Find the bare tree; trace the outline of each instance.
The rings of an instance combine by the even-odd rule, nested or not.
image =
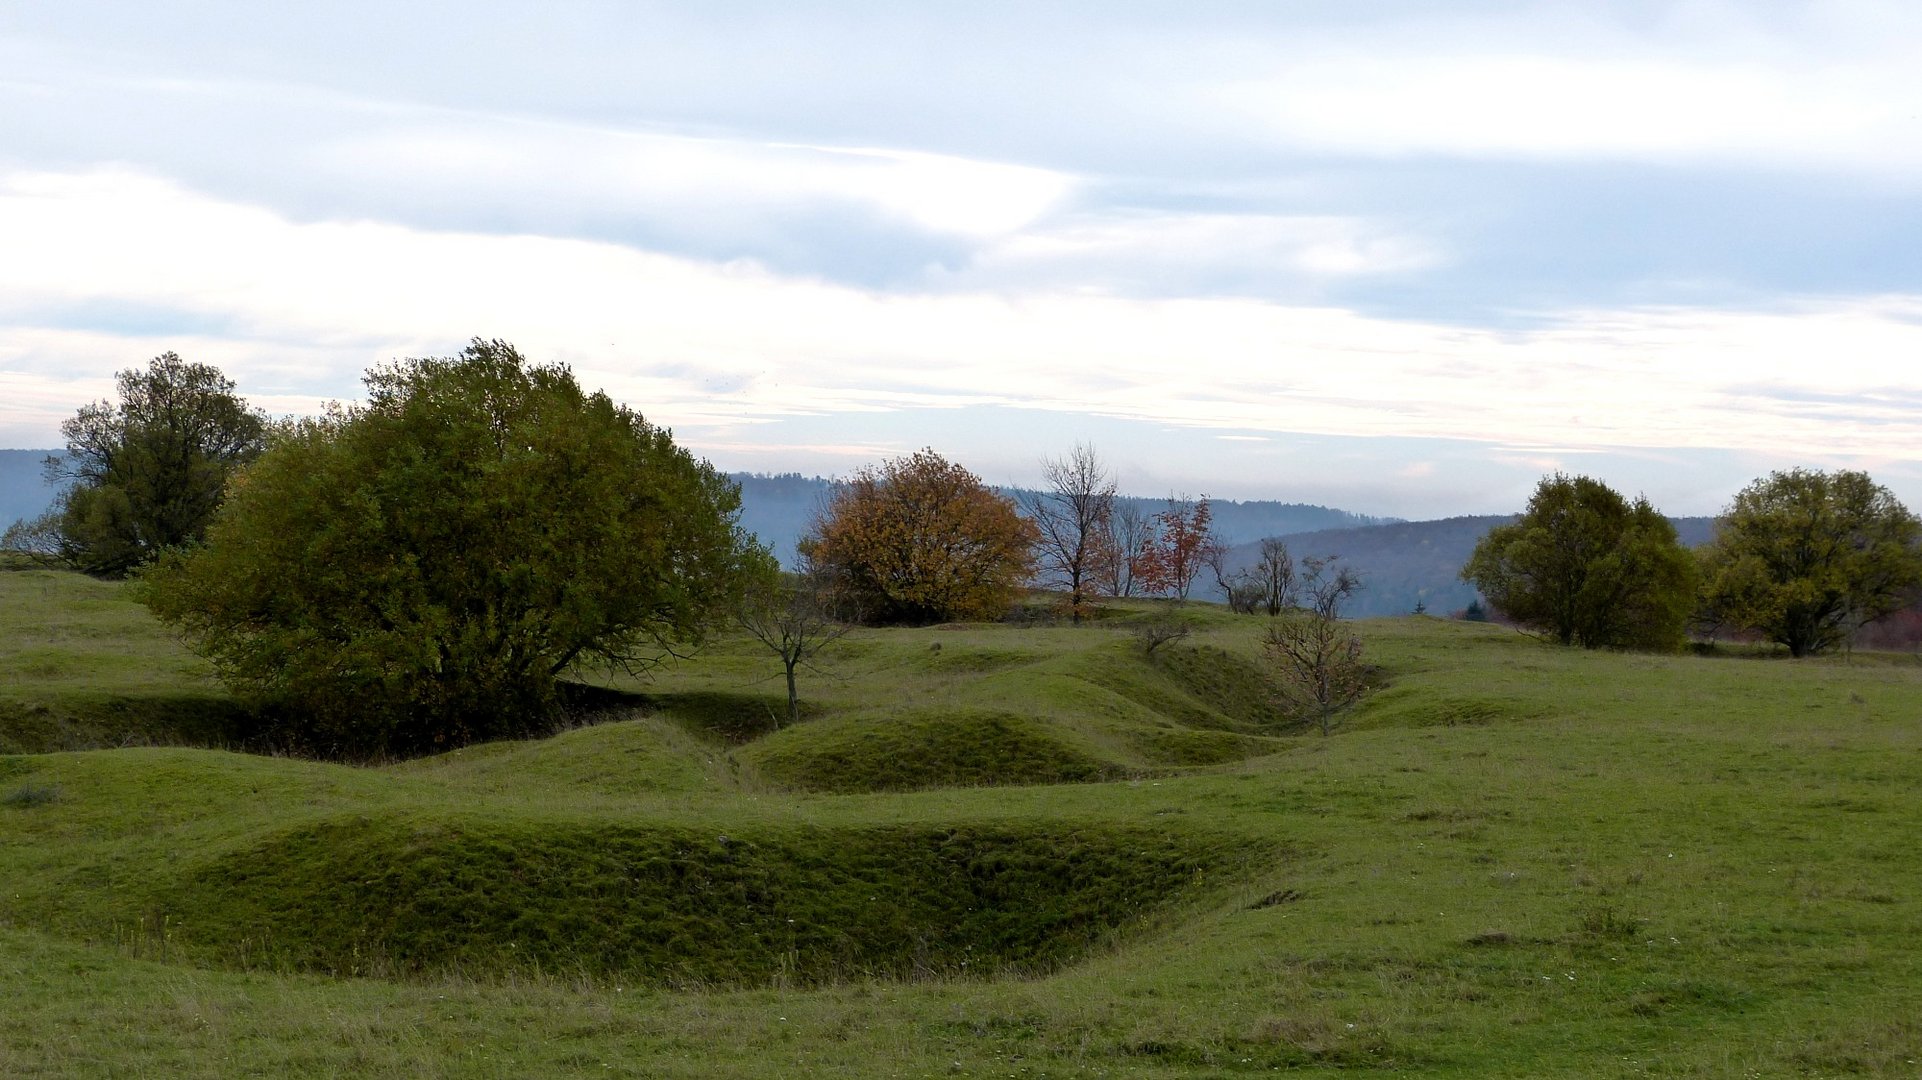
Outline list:
[[[738,616],[739,623],[751,635],[780,657],[785,673],[788,697],[787,724],[798,723],[800,714],[797,684],[797,667],[813,667],[812,662],[822,651],[853,629],[853,620],[843,618],[836,598],[840,594],[830,572],[805,560],[796,574],[771,573],[749,588]]]
[[[1043,471],[1047,489],[1022,496],[1022,509],[1037,527],[1041,538],[1036,546],[1038,578],[1042,584],[1067,590],[1072,621],[1079,624],[1101,588],[1112,553],[1107,541],[1116,495],[1115,482],[1091,445],[1078,444],[1067,458],[1043,460]]]
[[[1362,663],[1362,643],[1339,618],[1342,603],[1362,587],[1360,578],[1350,567],[1336,567],[1337,557],[1302,559],[1300,587],[1305,604],[1277,619],[1264,634],[1263,646],[1275,662],[1277,692],[1286,706],[1312,716],[1325,737],[1337,723],[1337,715],[1357,701],[1365,688],[1366,666]]]
[[[1151,659],[1160,647],[1183,640],[1191,635],[1193,626],[1173,611],[1163,609],[1136,625],[1133,633]]]
[[[1108,521],[1104,539],[1103,585],[1108,594],[1117,597],[1133,597],[1137,590],[1135,570],[1154,536],[1152,522],[1140,503],[1133,499],[1117,499]]]
[[[1260,591],[1260,603],[1268,615],[1275,617],[1295,606],[1296,598],[1296,571],[1289,549],[1281,537],[1268,537],[1260,541],[1258,560],[1252,572],[1252,576]]]
[[[1227,542],[1211,535],[1201,546],[1201,563],[1209,569],[1217,588],[1223,595],[1231,610],[1238,614],[1254,614],[1263,599],[1262,583],[1254,571],[1248,568],[1233,570],[1229,568],[1231,547]]]

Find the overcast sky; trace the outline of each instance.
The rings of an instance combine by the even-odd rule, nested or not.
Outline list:
[[[1041,460],[1090,440],[1134,493],[1285,499],[1413,518],[1517,510],[1545,470],[1587,472],[1676,514],[1713,513],[1753,478],[1787,465],[1863,468],[1922,510],[1922,4],[1822,3],[924,3],[108,3],[12,1],[0,10],[0,446],[57,446],[59,420],[111,390],[113,373],[168,349],[223,368],[255,402],[283,415],[358,396],[361,371],[395,357],[451,354],[474,336],[505,338],[640,410],[721,468],[838,473],[929,445],[996,483],[1033,482]]]

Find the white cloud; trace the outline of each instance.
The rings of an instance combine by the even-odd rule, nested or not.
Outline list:
[[[1046,169],[904,150],[807,145],[712,138],[436,111],[323,142],[305,152],[312,165],[347,186],[375,177],[459,199],[507,195],[563,207],[583,203],[601,212],[644,218],[691,214],[738,219],[825,203],[863,206],[900,222],[936,232],[979,237],[999,236],[1028,224],[1064,198],[1074,185],[1071,177]]]
[[[112,372],[168,348],[221,365],[251,393],[288,405],[355,393],[362,368],[395,356],[450,352],[471,335],[508,337],[536,358],[569,361],[584,379],[686,433],[725,428],[731,441],[753,441],[742,420],[894,409],[996,404],[1175,423],[1253,437],[1265,432],[1451,437],[1550,447],[1723,447],[1912,460],[1922,455],[1921,297],[1866,298],[1763,313],[1684,309],[1570,312],[1529,333],[1502,333],[1242,299],[1141,300],[1059,293],[893,295],[774,274],[750,263],[711,264],[585,241],[427,232],[378,223],[295,223],[264,210],[222,202],[137,173],[0,175],[0,227],[12,256],[0,262],[0,369],[11,392],[0,441],[39,443]],[[58,312],[121,306],[179,314],[181,334],[61,329]]]
[[[1375,42],[1325,36],[1316,47],[1273,56],[1262,73],[1246,67],[1197,92],[1197,99],[1294,147],[1320,152],[1395,157],[1434,155],[1543,161],[1610,159],[1665,163],[1758,164],[1787,169],[1915,175],[1922,173],[1922,88],[1913,77],[1922,49],[1914,14],[1889,7],[1839,4],[1773,25],[1760,25],[1735,8],[1688,26],[1678,19],[1645,35],[1596,19],[1538,18],[1497,24],[1453,23],[1426,41],[1403,32]]]
[[[1089,211],[1058,221],[1045,222],[985,245],[956,280],[989,283],[1076,283],[1083,288],[1141,280],[1162,286],[1186,280],[1219,286],[1222,278],[1310,281],[1405,273],[1437,266],[1443,259],[1429,242],[1349,216],[1133,211]]]

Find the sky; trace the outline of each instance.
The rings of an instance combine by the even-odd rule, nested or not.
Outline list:
[[[0,447],[57,447],[60,420],[112,391],[114,373],[168,350],[222,368],[250,400],[281,416],[356,398],[367,367],[497,337],[634,407],[720,469],[842,474],[927,445],[998,485],[1035,483],[1044,461],[1091,443],[1130,493],[1297,500],[1406,519],[1515,511],[1549,471],[1590,474],[1674,514],[1714,514],[1749,481],[1786,467],[1862,469],[1922,510],[1922,68],[1922,5],[1828,0],[1819,3],[1127,2],[807,3],[121,3],[12,1],[0,10]]]

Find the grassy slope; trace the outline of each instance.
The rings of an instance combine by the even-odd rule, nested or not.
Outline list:
[[[766,668],[749,652],[723,648],[659,678],[648,691],[686,711],[681,724],[654,718],[371,771],[166,747],[0,759],[0,1020],[0,1075],[506,1075],[576,1072],[632,1076],[1209,1075],[1390,1066],[1429,1075],[1914,1075],[1922,1058],[1922,870],[1912,855],[1922,816],[1922,674],[1912,658],[1857,657],[1853,663],[1593,654],[1554,650],[1501,630],[1421,619],[1365,623],[1369,649],[1393,681],[1334,738],[1259,736],[1235,667],[1194,662],[1188,675],[1116,663],[1126,636],[1108,631],[961,629],[863,635],[827,678],[803,684],[818,714],[795,731],[753,737]],[[188,899],[184,920],[240,901],[210,873],[344,823],[465,825],[501,853],[575,835],[772,837],[803,858],[840,857],[877,829],[1028,837],[1173,835],[1184,889],[1139,931],[1043,978],[901,979],[708,991],[650,989],[616,973],[571,969],[353,980],[206,967],[233,938],[151,921],[158,899]],[[880,730],[901,710],[1044,718],[1039,729],[1092,760],[1133,770],[1114,782],[839,795],[783,794],[769,749],[833,725]],[[1145,757],[1131,734],[1156,729],[1258,739],[1269,755],[1185,769]],[[1255,623],[1220,618],[1202,642],[1248,656]],[[18,689],[18,697],[85,699],[91,678]],[[151,692],[166,697],[199,677],[176,654]],[[1184,688],[1204,683],[1232,707],[1185,714]],[[281,861],[279,887],[326,893]],[[99,646],[80,644],[61,663],[84,667]]]
[[[149,743],[157,738],[203,745],[223,743],[235,714],[204,663],[189,654],[139,606],[127,602],[121,585],[53,571],[10,571],[0,566],[0,754]]]

